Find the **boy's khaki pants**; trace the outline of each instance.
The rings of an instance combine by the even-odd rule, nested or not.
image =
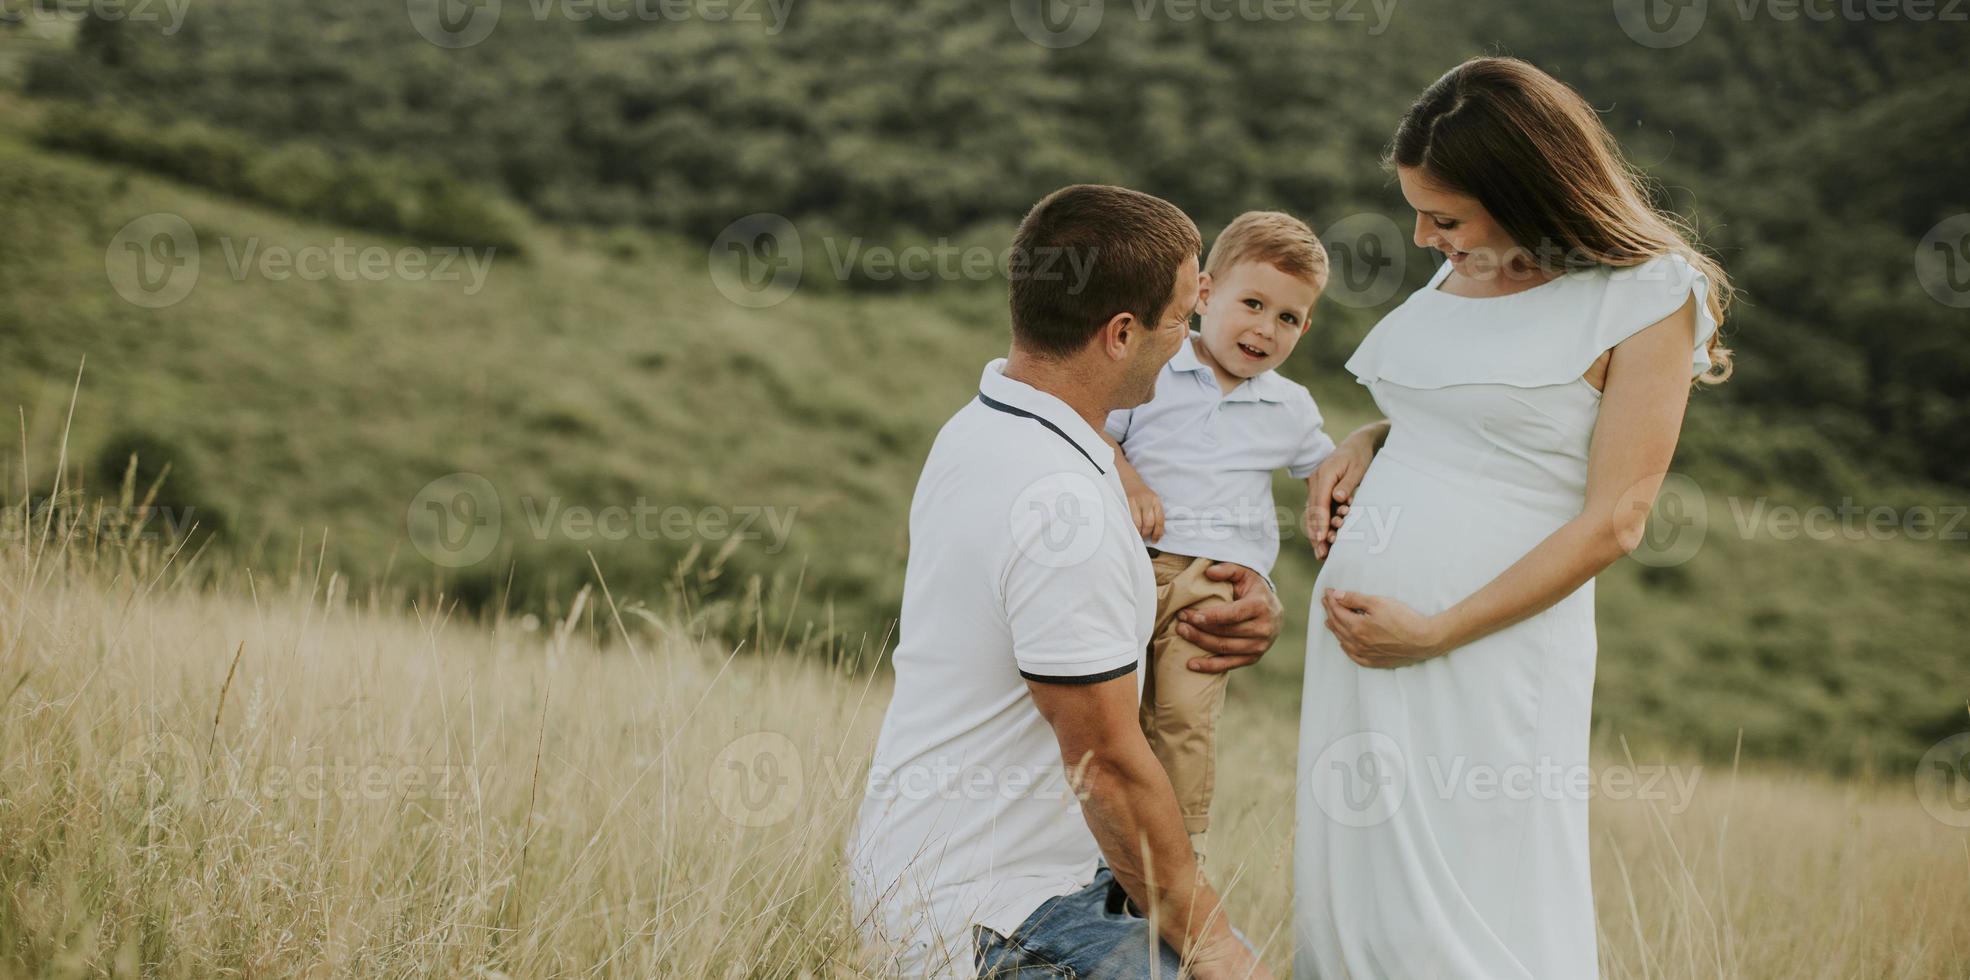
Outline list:
[[[1215,773],[1215,729],[1224,703],[1226,674],[1191,671],[1186,664],[1192,658],[1211,655],[1176,633],[1176,615],[1185,608],[1230,602],[1233,596],[1231,583],[1209,580],[1203,572],[1214,563],[1210,559],[1151,552],[1157,592],[1157,608],[1140,711],[1140,723],[1149,744],[1171,780],[1184,822],[1195,849],[1201,854],[1208,825]]]

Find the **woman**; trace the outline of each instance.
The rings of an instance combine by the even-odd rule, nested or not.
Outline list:
[[[1318,582],[1305,672],[1296,855],[1297,975],[1324,978],[1583,978],[1598,974],[1587,835],[1589,719],[1596,649],[1592,579],[1636,544],[1672,456],[1693,379],[1721,381],[1731,364],[1717,337],[1729,288],[1724,275],[1647,198],[1592,109],[1572,90],[1522,60],[1480,57],[1445,74],[1405,114],[1391,147],[1391,164],[1416,217],[1415,242],[1448,257],[1431,281],[1377,325],[1347,364],[1389,419],[1385,444],[1355,491]]]

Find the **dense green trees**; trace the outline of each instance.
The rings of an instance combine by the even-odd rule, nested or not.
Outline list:
[[[1970,86],[1959,68],[1970,26],[1959,22],[1783,18],[1761,5],[1717,4],[1689,43],[1659,50],[1628,37],[1607,5],[1558,0],[1486,4],[1400,3],[1383,26],[1365,3],[1349,21],[1300,9],[1282,20],[1185,18],[1183,4],[1109,1],[1099,31],[1058,50],[1031,42],[1003,4],[834,2],[753,9],[759,20],[712,23],[692,4],[683,19],[580,19],[577,6],[507,0],[483,42],[452,50],[426,41],[396,0],[307,5],[211,0],[167,37],[158,23],[89,20],[72,50],[37,62],[28,83],[37,94],[106,104],[162,125],[193,119],[269,141],[304,178],[323,159],[380,161],[497,187],[547,221],[649,225],[708,241],[735,218],[764,210],[788,215],[808,235],[856,236],[870,242],[995,239],[1039,195],[1067,181],[1115,181],[1163,194],[1193,212],[1208,232],[1245,207],[1285,207],[1324,225],[1365,210],[1408,221],[1378,157],[1397,116],[1427,81],[1466,56],[1493,51],[1526,56],[1573,84],[1601,109],[1633,158],[1659,178],[1664,202],[1694,219],[1744,290],[1730,338],[1744,353],[1740,378],[1717,395],[1774,417],[1803,418],[1848,451],[1960,485],[1970,485],[1969,313],[1932,299],[1915,274],[1915,249],[1929,228],[1970,206],[1957,145],[1970,127]],[[1375,312],[1338,310],[1320,354],[1343,352]],[[1421,282],[1428,263],[1413,261],[1408,279]],[[894,279],[859,288],[908,288]]]

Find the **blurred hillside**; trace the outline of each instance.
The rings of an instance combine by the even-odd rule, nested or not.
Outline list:
[[[1210,232],[1247,207],[1283,207],[1326,227],[1347,215],[1375,211],[1408,226],[1399,196],[1374,163],[1407,102],[1446,68],[1475,53],[1502,52],[1530,58],[1583,92],[1638,161],[1662,180],[1664,202],[1693,218],[1745,291],[1733,333],[1755,356],[1721,398],[1813,426],[1847,450],[1970,487],[1969,353],[1962,312],[1931,301],[1910,271],[1916,244],[1936,222],[1970,209],[1970,180],[1951,150],[1970,129],[1969,23],[1900,19],[1821,20],[1718,4],[1687,44],[1653,49],[1628,35],[1610,5],[1559,0],[1479,4],[1412,1],[1326,5],[1332,15],[1260,21],[1182,15],[1183,5],[1106,1],[1097,31],[1066,48],[1037,45],[1002,4],[751,3],[714,22],[696,5],[481,0],[465,6],[397,0],[298,5],[212,0],[181,20],[84,19],[73,47],[31,61],[24,82],[34,95],[119,108],[159,125],[190,119],[337,156],[379,154],[501,189],[549,221],[658,227],[707,243],[733,220],[760,211],[788,216],[809,240],[855,236],[869,242],[994,241],[1037,198],[1061,184],[1097,179],[1151,191],[1184,206]],[[1376,311],[1363,311],[1317,353],[1340,360]],[[684,17],[640,20],[633,11],[669,9]],[[850,281],[866,288],[908,288],[907,281]],[[1420,256],[1406,271],[1412,285],[1428,276]]]
[[[1686,562],[1624,562],[1602,578],[1599,719],[1605,731],[1728,757],[1742,732],[1746,754],[1841,769],[1909,766],[1933,740],[1964,728],[1966,543],[1905,534],[1805,537],[1772,520],[1777,507],[1960,509],[1970,500],[1970,352],[1964,315],[1925,293],[1911,262],[1926,228],[1970,206],[1960,170],[1940,152],[1970,126],[1970,93],[1953,56],[1969,33],[1946,25],[1712,22],[1686,46],[1660,51],[1632,42],[1600,4],[1398,5],[1389,24],[1172,22],[1113,3],[1100,31],[1072,48],[1034,45],[999,7],[797,5],[777,33],[760,24],[580,22],[509,1],[493,33],[459,50],[428,43],[401,5],[378,0],[305,8],[226,1],[200,5],[168,36],[157,23],[99,20],[0,29],[0,162],[1,388],[26,409],[28,473],[8,472],[2,493],[45,492],[78,363],[89,358],[69,461],[95,488],[113,486],[134,450],[145,478],[169,461],[168,502],[252,563],[286,565],[321,548],[357,579],[428,585],[468,604],[555,612],[599,567],[626,601],[705,595],[689,626],[743,637],[759,623],[813,622],[815,634],[883,635],[900,594],[907,502],[928,441],[1004,344],[1003,284],[991,276],[920,283],[831,268],[837,245],[956,243],[1002,249],[1020,212],[1050,188],[1080,179],[1121,182],[1175,199],[1210,233],[1244,207],[1286,207],[1324,228],[1355,214],[1409,221],[1377,160],[1396,116],[1428,80],[1467,55],[1498,49],[1529,57],[1581,88],[1738,278],[1738,378],[1696,397],[1678,465],[1710,530]],[[770,308],[739,306],[707,274],[707,248],[732,222],[761,211],[787,215],[809,252],[799,288]],[[479,280],[280,276],[242,256],[344,243],[398,254],[497,244]],[[463,472],[490,482],[503,524],[490,554],[457,564],[430,561],[405,531],[431,482]],[[169,305],[139,305],[113,289],[119,236],[137,218],[176,215],[196,237],[197,285]],[[1379,306],[1327,302],[1289,372],[1309,384],[1338,430],[1369,419],[1373,409],[1338,364],[1395,296]],[[639,502],[698,513],[756,508],[789,520],[783,539],[763,517],[753,540],[697,526],[614,540],[554,516]],[[1290,541],[1278,572],[1292,625],[1272,656],[1233,685],[1236,699],[1291,710],[1314,562]],[[1403,279],[1420,285],[1431,263],[1411,250]]]

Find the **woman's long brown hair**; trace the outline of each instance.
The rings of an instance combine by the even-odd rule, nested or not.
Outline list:
[[[1625,161],[1615,140],[1590,105],[1570,88],[1525,60],[1483,56],[1462,63],[1429,86],[1404,115],[1389,149],[1389,163],[1418,168],[1443,187],[1476,198],[1538,265],[1556,273],[1597,266],[1630,267],[1667,254],[1679,254],[1709,278],[1708,311],[1721,327],[1733,291],[1722,267],[1696,246],[1693,231],[1677,217],[1652,205],[1645,194],[1648,178]],[[1732,354],[1714,333],[1707,344],[1713,367],[1698,380],[1721,383],[1732,371]]]

